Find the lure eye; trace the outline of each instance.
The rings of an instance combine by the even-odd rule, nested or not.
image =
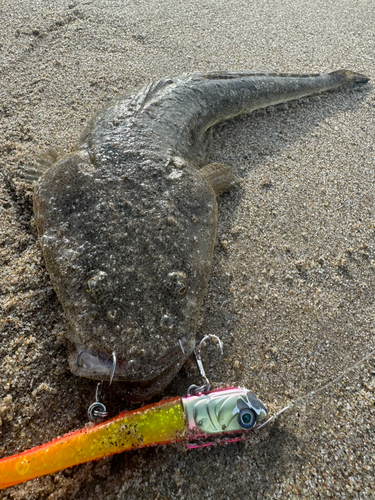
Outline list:
[[[238,421],[240,426],[244,429],[249,429],[253,427],[256,423],[256,418],[257,418],[255,413],[252,409],[246,408],[243,409],[241,409],[238,415]]]

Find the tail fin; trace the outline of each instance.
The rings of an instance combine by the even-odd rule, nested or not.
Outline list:
[[[342,69],[329,73],[332,75],[334,75],[338,77],[342,82],[342,83],[353,84],[362,84],[367,83],[370,79],[370,78],[366,76],[349,70]]]

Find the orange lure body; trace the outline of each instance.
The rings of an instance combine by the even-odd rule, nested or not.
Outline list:
[[[187,433],[185,416],[180,396],[159,403],[150,405],[138,410],[123,413],[112,419],[94,426],[89,426],[63,436],[43,445],[0,460],[0,488],[5,488],[31,479],[58,471],[75,465],[132,449],[186,439]]]

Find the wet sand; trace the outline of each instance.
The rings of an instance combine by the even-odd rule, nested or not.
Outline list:
[[[52,146],[70,152],[91,115],[111,98],[160,77],[196,71],[258,70],[314,74],[346,67],[375,78],[375,18],[372,2],[267,2],[223,1],[149,2],[79,1],[45,3],[16,1],[0,3],[0,232],[0,308],[0,455],[6,456],[40,444],[87,424],[86,409],[94,398],[95,382],[74,377],[68,370],[64,340],[66,325],[61,307],[53,291],[37,241],[32,212],[32,187],[24,181],[24,172],[40,153]],[[228,164],[243,181],[240,187],[219,199],[219,229],[211,281],[197,338],[211,332],[224,341],[223,357],[211,346],[205,353],[205,366],[214,384],[244,385],[258,395],[272,412],[318,388],[375,349],[373,335],[375,283],[374,129],[375,101],[371,82],[360,90],[349,89],[279,106],[226,122],[215,129],[211,160]],[[375,358],[370,358],[326,390],[309,397],[277,421],[265,427],[249,442],[207,449],[187,451],[180,445],[140,450],[80,466],[0,492],[0,499],[159,499],[374,498],[375,443],[374,428]],[[194,363],[189,361],[161,397],[183,394],[191,383],[200,381]],[[105,400],[112,414],[129,407],[122,403],[118,386],[106,391]]]

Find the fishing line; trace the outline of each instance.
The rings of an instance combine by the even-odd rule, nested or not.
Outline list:
[[[317,388],[298,398],[293,401],[288,405],[284,407],[278,412],[274,414],[268,419],[263,423],[257,427],[257,431],[258,430],[277,418],[282,414],[287,411],[299,405],[306,400],[324,391],[339,381],[347,374],[369,359],[375,355],[375,348],[368,353],[368,354],[352,365],[348,368],[344,370],[336,377],[328,382]]]

